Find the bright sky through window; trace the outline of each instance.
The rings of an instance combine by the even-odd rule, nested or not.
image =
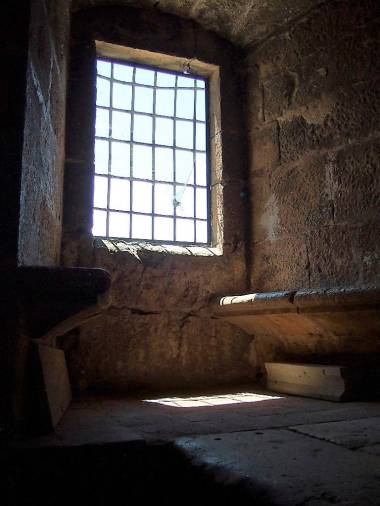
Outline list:
[[[209,185],[207,152],[206,97],[207,86],[205,78],[158,69],[141,67],[133,64],[103,59],[97,59],[97,84],[95,139],[95,168],[93,214],[93,235],[102,237],[175,243],[209,244]]]

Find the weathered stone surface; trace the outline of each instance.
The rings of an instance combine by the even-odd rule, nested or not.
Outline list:
[[[66,55],[68,43],[69,24],[68,5],[65,1],[56,2],[48,8],[49,2],[32,2],[27,82],[27,103],[26,101],[23,159],[23,172],[21,184],[21,204],[19,238],[19,262],[24,265],[57,265],[60,255],[63,173],[63,162],[66,80]]]
[[[366,382],[367,378],[364,370],[356,370],[353,368],[336,365],[335,366],[319,364],[302,364],[271,362],[265,362],[265,368],[267,375],[267,388],[273,391],[314,398],[340,402],[338,401],[357,399],[358,391],[362,391],[362,398],[365,399],[368,394],[365,390]]]
[[[251,199],[251,209],[252,217],[250,225],[251,231],[251,240],[254,247],[262,241],[269,240],[274,240],[277,236],[278,225],[279,221],[277,201],[272,195],[269,178],[262,174],[260,177],[251,177],[250,195]]]
[[[373,455],[349,451],[336,445],[287,430],[276,430],[252,431],[228,434],[210,435],[178,438],[175,446],[196,466],[200,467],[218,484],[227,487],[235,486],[240,491],[244,490],[247,504],[252,502],[282,506],[292,506],[296,504],[307,504],[318,506],[340,503],[350,506],[360,506],[376,504],[379,498],[378,459]]]
[[[358,286],[375,282],[377,278],[376,271],[372,271],[372,279],[367,273],[365,281],[363,274],[363,259],[367,257],[368,266],[376,267],[377,258],[376,247],[373,242],[379,227],[377,223],[367,223],[363,227],[340,225],[334,225],[309,232],[305,241],[309,258],[310,287],[325,286],[345,286],[348,279],[352,279],[352,286]],[[361,242],[362,233],[369,242]]]
[[[379,64],[377,56],[379,42],[377,35],[379,22],[376,18],[371,20],[364,26],[357,27],[348,34],[339,38],[339,43],[333,33],[329,33],[329,38],[325,46],[318,46],[311,52],[304,46],[299,47],[296,39],[302,27],[302,22],[293,26],[289,31],[265,42],[256,52],[256,59],[251,54],[247,59],[248,66],[256,70],[265,90],[267,117],[274,116],[279,112],[284,112],[299,107],[304,107],[315,101],[323,101],[323,94],[327,95],[334,92],[338,86],[343,86],[369,80],[379,73]],[[312,32],[300,40],[305,41],[310,35],[315,44],[319,35],[315,26]],[[320,23],[324,23],[321,10],[319,14]]]
[[[76,13],[72,20],[72,52],[69,95],[68,129],[65,186],[63,261],[66,265],[91,265],[104,268],[111,273],[110,308],[96,323],[85,325],[70,351],[72,374],[79,388],[91,387],[125,389],[140,387],[151,389],[242,381],[256,376],[256,361],[251,338],[230,326],[221,326],[210,318],[209,302],[215,295],[246,286],[246,233],[249,214],[249,199],[246,181],[246,147],[242,125],[243,95],[240,81],[241,55],[232,45],[214,33],[208,32],[183,19],[152,10],[132,9],[104,5],[98,9]],[[213,232],[216,237],[207,255],[195,248],[178,248],[153,248],[149,244],[130,247],[122,242],[113,242],[93,249],[91,232],[92,222],[93,135],[94,53],[93,39],[204,61],[220,67],[220,114],[215,112],[216,120],[212,131],[217,141],[212,148],[216,166],[212,179],[212,206]]]
[[[223,35],[227,35],[227,38],[233,38],[235,34],[244,30],[244,26],[252,4],[252,0],[235,0],[232,5],[231,1],[207,0],[198,0],[193,2],[193,6],[190,11],[190,15],[203,26],[210,30],[218,32],[222,31]],[[163,9],[167,6],[163,3]]]
[[[332,214],[329,189],[323,173],[323,166],[319,157],[310,157],[305,159],[300,163],[292,166],[282,167],[274,171],[270,178],[272,197],[276,204],[278,223],[274,238],[298,235],[305,233],[319,227],[329,225],[332,220]]]
[[[325,157],[324,164],[329,173],[331,199],[334,205],[334,221],[341,223],[350,223],[365,222],[372,219],[377,220],[380,215],[380,138],[345,148]],[[370,241],[367,246],[373,246]]]
[[[379,201],[378,158],[380,123],[378,37],[379,3],[371,0],[362,3],[348,2],[324,3],[281,33],[268,39],[247,55],[248,119],[250,134],[250,182],[252,205],[251,235],[254,241],[251,257],[251,282],[253,290],[273,290],[309,287],[358,285],[378,281],[378,233],[377,229]],[[299,269],[302,254],[304,269]]]
[[[46,407],[50,415],[51,427],[54,428],[61,419],[68,407],[71,401],[71,389],[66,364],[64,352],[61,350],[42,345],[38,345],[38,356],[40,360],[43,382],[40,395],[45,398],[42,400],[46,403]],[[35,412],[37,410],[35,405]]]
[[[121,251],[113,254],[104,249],[97,249],[95,253],[95,265],[101,266],[110,272],[112,281],[110,295],[112,305],[121,310],[128,309],[140,310],[144,312],[176,311],[191,312],[208,311],[207,306],[211,298],[225,289],[227,284],[231,290],[235,285],[242,285],[244,281],[244,259],[241,254],[235,253],[236,263],[231,266],[224,256],[192,256],[161,253],[140,247],[137,252],[137,257],[130,253]],[[224,272],[223,278],[220,272]]]
[[[213,30],[237,44],[247,46],[256,44],[266,37],[270,36],[272,32],[280,30],[294,19],[306,13],[320,2],[320,0],[295,0],[278,3],[274,1],[266,2],[259,0],[235,0],[211,1],[198,0],[194,1],[186,0],[161,0],[157,2],[153,0],[105,0],[72,0],[71,6],[74,11],[101,5],[120,5],[146,8],[155,7],[162,11],[174,14],[183,17],[192,19],[208,30]]]
[[[70,351],[71,371],[77,385],[81,388],[92,386],[104,388],[132,389],[136,387],[151,389],[168,388],[175,385],[198,386],[205,384],[236,382],[254,378],[257,372],[252,338],[228,325],[221,325],[209,318],[209,303],[216,293],[222,293],[227,285],[231,288],[244,283],[244,257],[235,250],[233,264],[224,256],[212,254],[207,256],[179,255],[142,247],[136,247],[135,255],[127,251],[111,252],[103,248],[96,249],[95,264],[109,270],[112,280],[110,295],[110,309],[96,322],[86,325],[82,330],[79,341]]]
[[[111,308],[102,318],[92,324],[86,325],[82,330],[78,347],[72,350],[70,357],[70,367],[75,387],[82,389],[87,387],[116,390],[131,390],[135,389],[156,390],[178,387],[202,387],[219,384],[224,385],[244,380],[248,382],[254,379],[257,372],[252,338],[224,323],[183,313],[164,312],[158,309],[156,313],[130,310],[120,310]]]
[[[378,134],[380,127],[379,117],[380,105],[380,95],[378,81],[374,80],[374,82],[357,85],[349,89],[338,90],[334,95],[334,104],[321,122],[320,117],[315,121],[295,112],[294,116],[280,121],[280,139],[281,161],[285,163],[297,160],[306,150],[315,150],[343,145],[366,138],[371,135]],[[351,104],[356,104],[353,110]]]
[[[15,288],[20,298],[29,299],[49,299],[51,302],[53,297],[72,297],[77,300],[83,301],[87,298],[96,297],[109,289],[110,285],[110,277],[108,273],[101,269],[92,268],[42,267],[21,267],[14,271],[3,273],[3,278],[4,288],[10,289]]]
[[[45,344],[55,346],[56,339],[76,327],[98,315],[107,306],[108,300],[105,294],[110,284],[110,278],[107,272],[101,269],[65,268],[24,267],[19,269],[15,273],[11,272],[9,278],[18,295],[20,313],[23,323],[23,332],[30,338],[38,338]]]
[[[379,288],[374,286],[366,288],[343,288],[260,293],[223,297],[215,309],[215,315],[255,336],[255,347],[261,360],[277,362],[284,361],[332,364],[359,367],[375,367],[380,351],[380,321],[378,312]],[[375,395],[371,388],[372,374],[363,389],[369,396]]]
[[[337,47],[341,40],[351,35],[356,28],[362,28],[370,25],[373,20],[377,20],[380,13],[378,3],[371,0],[366,0],[360,3],[354,2],[339,1],[332,4],[326,3],[318,8],[313,13],[291,29],[291,33],[294,46],[305,56],[333,45]]]
[[[249,255],[252,286],[257,290],[295,289],[302,287],[363,284],[379,279],[378,214],[379,94],[378,33],[379,5],[373,0],[358,3],[343,1],[321,3],[311,0],[281,3],[252,1],[247,2],[159,1],[154,7],[177,16],[165,27],[150,0],[101,2],[102,23],[88,13],[79,15],[78,23],[91,25],[96,37],[106,32],[110,41],[152,48],[152,38],[158,40],[155,50],[176,53],[180,39],[183,54],[189,58],[196,57],[222,65],[222,105],[224,117],[218,134],[222,140],[222,148],[215,156],[225,166],[214,180],[224,200],[213,211],[224,219],[223,255],[182,257],[156,251],[140,250],[136,254],[96,250],[94,258],[89,236],[91,185],[88,169],[92,165],[91,136],[92,121],[84,125],[83,118],[89,117],[93,97],[82,77],[92,71],[92,48],[87,46],[89,67],[82,66],[83,60],[71,58],[73,67],[83,68],[76,85],[83,84],[82,99],[70,94],[71,122],[67,147],[66,194],[73,198],[65,209],[66,235],[62,259],[66,264],[103,266],[110,270],[114,285],[111,292],[114,321],[122,321],[124,313],[162,320],[159,326],[162,341],[168,313],[180,340],[182,314],[206,319],[208,301],[217,294],[242,292],[246,286],[245,260]],[[25,172],[22,190],[20,257],[22,263],[58,263],[60,241],[61,200],[64,107],[69,2],[40,2],[34,6],[29,60],[27,118],[24,151]],[[247,81],[245,89],[238,84],[242,66],[239,53],[222,39],[186,22],[182,17],[188,17],[241,45],[254,46],[246,58]],[[247,171],[242,122],[245,99],[247,103],[246,130],[249,134],[249,185],[245,180]],[[94,0],[76,0],[71,5],[73,11],[101,4]],[[325,349],[320,336],[314,335],[305,347],[310,351],[317,345]],[[124,5],[150,8],[133,10],[117,8]],[[337,338],[331,343],[338,348],[342,341]],[[246,199],[250,187],[251,203]],[[127,324],[123,324],[123,333],[127,334]],[[254,243],[247,246],[247,237]]]
[[[375,444],[377,445],[366,446],[360,449],[360,451],[364,451],[364,452],[369,454],[372,455],[380,456],[380,444]]]
[[[300,287],[309,287],[309,261],[306,246],[303,238],[299,236],[276,238],[278,224],[278,220],[271,217],[266,224],[267,231],[269,238],[262,242],[254,244],[252,250],[252,261],[251,266],[252,270],[251,281],[253,287],[258,291],[275,291],[281,288],[288,290],[296,289]],[[272,210],[270,216],[272,216]]]
[[[279,73],[280,69],[288,67],[292,68],[296,66],[300,63],[300,56],[297,52],[297,48],[295,45],[288,32],[286,32],[269,38],[253,51],[248,52],[247,57],[247,64],[249,69],[254,70],[254,68],[258,79],[262,82]]]
[[[341,445],[347,448],[356,450],[360,448],[365,449],[368,447],[368,453],[371,453],[370,448],[380,443],[380,417],[375,417],[371,418],[366,418],[362,420],[346,420],[320,424],[304,425],[293,427],[291,430],[337,444]]]
[[[71,389],[66,364],[65,355],[63,351],[34,341],[29,341],[28,364],[25,377],[24,395],[24,408],[23,413],[25,428],[27,434],[42,434],[51,432],[60,420],[71,402]]]
[[[315,7],[316,10],[321,0],[294,0],[291,2],[281,2],[279,3],[275,0],[266,1],[265,3],[255,0],[252,4],[250,11],[246,15],[245,24],[242,28],[236,42],[248,46],[260,44],[261,41],[271,37],[273,33],[281,32],[294,22],[294,20],[303,16],[308,17]]]
[[[371,362],[370,353],[380,353],[379,330],[380,322],[375,310],[357,310],[353,309],[330,311],[324,308],[302,311],[295,305],[293,310],[259,311],[236,308],[236,314],[224,313],[221,309],[221,318],[240,327],[259,338],[263,338],[263,345],[267,337],[269,345],[273,337],[284,357],[284,353],[293,358],[298,354],[302,357],[311,356],[315,362],[316,357],[323,361],[323,356],[328,363],[339,363],[339,359],[346,353],[345,359],[351,361],[357,352],[357,362]],[[375,355],[372,360],[377,360]]]
[[[378,257],[376,241],[379,203],[378,186],[378,142],[369,141],[357,145],[321,154],[317,153],[305,157],[294,165],[266,170],[267,176],[261,170],[259,178],[253,171],[251,182],[251,191],[253,215],[252,232],[254,243],[269,239],[276,240],[291,236],[305,243],[310,260],[310,286],[337,285],[345,285],[347,279],[352,279],[349,284],[372,283]],[[339,253],[342,245],[346,245],[344,259]],[[372,280],[369,270],[372,266]],[[276,289],[283,286],[279,285],[271,288]]]
[[[269,172],[270,170],[278,165],[280,161],[280,156],[278,140],[278,136],[279,130],[277,122],[273,122],[261,129],[255,129],[250,131],[250,145],[251,175],[254,177],[263,175]]]
[[[0,98],[1,117],[0,122],[0,128],[2,133],[0,137],[0,147],[2,154],[0,176],[0,183],[4,194],[0,200],[0,217],[2,224],[2,238],[0,246],[0,266],[6,268],[17,266],[18,237],[20,206],[20,197],[19,192],[22,174],[22,165],[23,135],[25,116],[25,106],[27,90],[26,76],[27,72],[28,48],[28,40],[30,20],[30,6],[25,3],[21,5],[13,4],[5,4],[0,23],[0,29],[7,44],[3,44],[1,48],[1,57],[4,67],[7,68],[6,79],[2,79]]]

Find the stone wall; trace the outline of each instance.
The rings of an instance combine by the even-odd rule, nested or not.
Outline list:
[[[2,66],[2,76],[0,80],[0,150],[1,154],[0,179],[1,193],[0,204],[1,239],[0,250],[0,265],[2,285],[0,300],[2,315],[0,334],[0,423],[2,430],[14,429],[25,422],[24,411],[25,377],[28,347],[28,342],[23,332],[19,298],[16,287],[18,278],[14,269],[20,264],[58,264],[60,254],[60,216],[62,188],[62,169],[66,55],[65,50],[68,37],[69,18],[65,1],[26,0],[22,2],[3,2],[0,20],[0,30],[3,41],[0,50]]]
[[[215,321],[209,313],[210,302],[220,295],[265,291],[341,286],[363,286],[379,282],[380,127],[379,122],[379,42],[380,6],[375,0],[338,0],[317,3],[306,15],[277,27],[276,32],[246,51],[246,57],[225,41],[182,19],[149,11],[112,7],[79,12],[74,16],[71,58],[72,66],[68,107],[70,118],[66,154],[63,258],[64,264],[105,267],[112,274],[111,306],[100,319],[83,327],[66,341],[73,382],[78,389],[158,389],[202,386],[254,380],[258,365],[269,358],[284,359],[280,344],[258,335],[254,339],[228,324]],[[222,190],[224,227],[223,254],[195,255],[186,250],[177,255],[164,248],[129,247],[124,244],[107,247],[93,247],[91,235],[91,200],[94,85],[94,55],[93,38],[191,58],[196,57],[221,66],[223,177],[217,183]],[[325,349],[319,340],[314,346],[304,339],[300,353],[312,354]],[[240,68],[246,69],[246,95],[239,80]],[[246,135],[249,139],[248,157],[244,146]],[[244,123],[244,94],[248,105]],[[244,171],[247,157],[249,161],[249,175]],[[251,40],[246,32],[243,40]]]
[[[25,80],[28,52],[28,31],[30,20],[30,7],[26,1],[21,5],[12,4],[9,2],[4,5],[0,19],[0,30],[5,43],[0,46],[0,54],[3,67],[3,77],[0,81],[0,127],[1,131],[0,142],[1,157],[0,166],[0,183],[2,190],[0,202],[1,241],[0,246],[0,269],[6,269],[17,265],[20,183],[21,179],[24,111],[26,99],[26,85]]]
[[[58,264],[60,259],[64,145],[67,51],[69,31],[69,20],[68,3],[64,0],[51,1],[45,0],[34,0],[31,4],[31,20],[29,34],[29,47],[26,91],[27,95],[25,115],[22,179],[21,184],[18,262],[23,265],[51,265]]]
[[[106,268],[112,276],[109,310],[99,319],[82,327],[79,333],[66,341],[73,385],[82,391],[88,388],[123,390],[139,388],[153,390],[238,383],[252,380],[257,373],[253,338],[233,326],[212,319],[210,304],[218,295],[246,291],[246,225],[248,202],[246,187],[244,130],[239,76],[240,54],[231,44],[185,20],[157,12],[112,7],[79,12],[73,17],[70,83],[68,102],[68,129],[66,154],[63,259],[66,265],[86,265]],[[94,57],[93,39],[188,58],[195,58],[221,66],[221,130],[215,134],[222,137],[222,151],[216,155],[223,163],[223,172],[214,176],[214,184],[222,195],[218,212],[223,215],[223,242],[217,250],[177,248],[176,252],[160,247],[118,245],[106,247],[93,247],[91,233],[91,215],[93,163]]]
[[[93,265],[107,269],[112,275],[111,305],[108,311],[99,319],[81,328],[79,336],[70,343],[70,364],[75,386],[81,390],[91,387],[116,390],[137,389],[159,390],[189,387],[193,388],[251,381],[257,373],[254,339],[232,325],[210,318],[210,304],[215,295],[233,291],[239,286],[243,288],[244,264],[237,257],[235,262],[231,262],[231,256],[199,256],[171,254],[158,247],[156,251],[136,248],[135,254],[125,251],[111,252],[105,249],[95,249]]]
[[[361,286],[380,282],[380,161],[380,65],[379,52],[380,4],[376,0],[326,2],[282,32],[274,35],[247,55],[250,151],[250,182],[252,206],[251,291],[261,291],[296,289],[303,287]]]

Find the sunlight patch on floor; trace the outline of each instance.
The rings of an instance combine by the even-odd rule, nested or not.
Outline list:
[[[270,400],[279,399],[283,397],[244,392],[239,393],[215,395],[211,395],[188,397],[170,397],[158,399],[145,399],[144,402],[154,403],[174,407],[205,407],[225,405],[233,404],[250,403]]]

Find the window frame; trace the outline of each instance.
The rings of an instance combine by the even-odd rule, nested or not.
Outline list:
[[[150,213],[136,213],[152,216],[152,222],[151,229],[153,238],[123,237],[108,235],[92,235],[96,239],[113,241],[117,240],[132,243],[164,244],[187,247],[212,247],[215,243],[213,235],[213,205],[212,176],[211,135],[210,120],[211,116],[210,83],[215,89],[218,71],[217,66],[208,64],[195,60],[190,60],[174,56],[112,44],[102,41],[95,41],[96,49],[96,55],[95,62],[100,61],[115,63],[128,64],[137,68],[160,71],[178,76],[201,78],[205,84],[204,88],[198,88],[205,91],[205,122],[205,143],[206,171],[206,185],[197,186],[196,179],[191,186],[194,188],[194,213],[188,217],[178,216],[175,211],[166,217],[173,218],[173,240],[154,239],[154,217],[160,217],[161,213],[156,213],[153,207]],[[196,241],[196,191],[198,187],[206,189],[207,207],[207,217],[199,220],[206,222],[207,230],[207,238],[206,242]],[[178,219],[184,218],[194,225],[194,241],[176,240],[176,221]],[[107,206],[104,210],[107,214],[107,231],[109,231],[109,194],[110,190],[108,187]],[[154,189],[155,181],[152,176],[152,206],[154,203]],[[173,145],[168,146],[174,153],[181,148],[174,145],[174,138]],[[131,209],[125,212],[131,221],[134,213]],[[131,173],[125,180],[135,181],[135,176]],[[175,175],[168,183],[176,187]],[[191,151],[194,156],[198,151],[194,145]],[[191,121],[194,128],[197,120],[195,116]],[[110,181],[112,177],[109,171],[105,176]],[[132,222],[129,225],[130,235],[132,235]],[[94,181],[97,174],[94,167],[93,175]],[[92,214],[97,208],[93,203]],[[133,108],[130,112],[134,114],[138,114]],[[126,143],[135,144],[132,139]],[[189,183],[182,183],[185,188]],[[94,132],[94,140],[98,137]],[[150,116],[155,117],[154,111]],[[168,117],[173,120],[177,117]],[[95,144],[92,151],[95,153]],[[96,78],[94,84],[96,88]]]
[[[63,263],[67,265],[87,265],[103,249],[111,253],[133,248],[165,254],[202,256],[208,253],[238,262],[247,258],[246,244],[250,236],[251,215],[250,188],[247,181],[249,152],[247,141],[252,132],[247,129],[244,120],[246,114],[244,85],[246,57],[244,52],[223,38],[191,21],[152,9],[108,5],[103,7],[90,7],[73,12],[71,23],[66,108],[66,125],[61,257]],[[210,92],[209,116],[210,120],[211,194],[212,226],[211,247],[175,246],[166,247],[142,242],[138,244],[94,239],[92,232],[93,174],[94,167],[93,153],[95,114],[94,82],[96,70],[96,41],[120,48],[125,52],[127,47],[137,48],[148,64],[156,65],[155,61],[148,61],[152,52],[176,57],[177,61],[199,66],[194,72],[209,76]],[[160,61],[167,69],[171,66]]]
[[[220,70],[218,65],[204,62],[194,58],[189,58],[142,49],[134,48],[95,39],[95,66],[97,58],[101,58],[128,63],[144,68],[153,68],[169,72],[180,73],[187,76],[192,74],[203,78],[206,82],[206,161],[207,165],[208,213],[208,243],[202,243],[145,239],[120,238],[92,236],[96,239],[109,240],[119,240],[129,243],[166,244],[185,248],[198,247],[222,247],[222,227],[220,221],[221,217],[217,214],[217,209],[222,207],[222,193],[215,188],[214,182],[220,179],[222,171],[222,161],[216,155],[222,151],[220,136],[216,134],[220,131],[221,114],[220,105]],[[93,169],[93,178],[96,173]]]

